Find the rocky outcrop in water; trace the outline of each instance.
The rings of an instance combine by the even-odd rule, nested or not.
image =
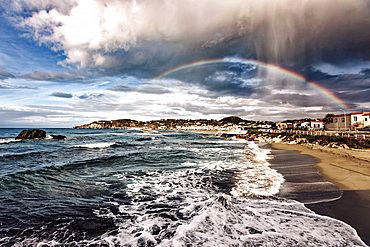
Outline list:
[[[46,132],[44,130],[36,129],[31,129],[29,130],[22,130],[20,134],[18,134],[18,136],[14,139],[42,139],[46,137]]]

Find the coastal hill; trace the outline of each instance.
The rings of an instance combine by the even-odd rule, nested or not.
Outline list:
[[[91,123],[73,127],[75,129],[103,129],[118,128],[122,128],[137,127],[141,125],[141,122],[135,120],[127,119],[120,119],[116,120],[109,120],[111,121],[105,120],[95,121]]]
[[[230,116],[220,120],[198,119],[194,120],[188,119],[166,119],[146,121],[140,121],[128,119],[109,120],[105,120],[95,121],[91,123],[73,127],[76,129],[85,129],[83,128],[92,129],[98,129],[121,128],[139,128],[162,129],[169,129],[182,127],[199,126],[216,126],[235,125],[244,126],[251,125],[258,126],[272,124],[272,122],[260,121],[255,121],[245,120],[239,117],[235,116]]]
[[[220,122],[225,123],[229,123],[238,124],[243,122],[246,123],[244,122],[249,122],[251,121],[241,119],[240,117],[234,116],[229,116],[231,117],[227,117],[220,120]]]

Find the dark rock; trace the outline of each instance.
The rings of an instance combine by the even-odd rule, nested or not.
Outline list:
[[[25,130],[21,131],[21,133],[14,139],[41,139],[46,137],[46,132],[44,130],[36,129],[32,129],[28,130]]]
[[[158,235],[160,232],[161,228],[157,225],[153,225],[151,228],[151,231],[152,235]]]
[[[52,138],[53,139],[61,140],[66,139],[66,136],[60,135],[50,135]]]

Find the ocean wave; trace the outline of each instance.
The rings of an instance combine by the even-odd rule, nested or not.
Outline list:
[[[302,204],[296,203],[290,203],[268,200],[231,200],[227,198],[221,201],[227,201],[226,205],[218,200],[211,199],[204,202],[201,208],[191,220],[179,226],[171,239],[165,240],[159,246],[185,246],[189,244],[197,246],[286,246],[306,246],[311,245],[320,246],[329,244],[332,246],[338,246],[346,243],[351,246],[364,246],[364,244],[357,235],[353,228],[343,222],[327,217],[318,215],[308,210]]]
[[[13,232],[5,232],[5,226],[0,231],[0,245],[12,243],[22,246],[177,246],[339,246],[346,244],[353,246],[365,246],[353,228],[340,221],[316,214],[297,201],[273,197],[279,190],[284,178],[268,163],[270,150],[262,149],[256,144],[251,142],[243,143],[238,140],[221,140],[211,137],[200,142],[196,141],[197,135],[193,134],[186,136],[157,137],[155,142],[138,142],[138,138],[145,138],[149,136],[131,134],[127,138],[107,136],[79,141],[71,140],[51,157],[61,158],[61,162],[46,159],[45,154],[35,158],[35,164],[44,159],[52,166],[28,170],[4,177],[0,184],[7,195],[14,192],[14,201],[4,201],[1,207],[7,210],[15,204],[17,210],[12,214],[3,214],[12,216],[19,212],[30,214],[29,218],[19,218],[24,222],[35,220],[35,212],[42,214],[50,213],[50,217],[44,218],[31,227],[20,225],[19,230],[13,228],[13,219],[9,220],[9,227]],[[317,184],[330,188],[329,184]],[[28,158],[23,164],[29,165]],[[106,149],[100,151],[91,149]]]
[[[272,196],[278,194],[281,186],[285,180],[282,174],[278,173],[277,170],[271,168],[270,163],[266,160],[271,159],[269,155],[270,151],[269,149],[263,149],[253,142],[247,142],[247,147],[245,150],[248,158],[248,162],[241,163],[233,166],[239,170],[234,174],[235,183],[235,187],[232,189],[231,194],[236,197],[243,196]]]
[[[341,246],[345,243],[349,246],[366,246],[352,227],[341,221],[314,213],[298,202],[280,199],[266,199],[232,198],[226,195],[191,201],[187,198],[181,198],[187,202],[186,207],[176,208],[167,203],[155,204],[147,204],[135,210],[131,205],[121,205],[117,214],[107,209],[95,211],[102,218],[114,219],[120,229],[117,235],[105,236],[100,241],[113,245],[128,246],[229,246]],[[127,217],[131,220],[120,220],[121,217]]]
[[[33,151],[21,153],[16,153],[12,152],[4,153],[0,156],[5,157],[7,161],[13,160],[17,160],[35,158],[40,158],[46,155],[56,152],[55,150],[47,150],[49,151],[43,150],[39,150],[41,151]],[[29,160],[28,161],[29,163]]]
[[[22,141],[20,139],[10,138],[6,139],[0,139],[0,144],[9,144],[7,143]]]
[[[28,231],[27,238],[19,241],[19,238],[11,237],[0,239],[0,243],[16,242],[19,246],[57,246],[158,246],[162,247],[177,246],[281,246],[346,246],[361,247],[366,246],[351,226],[338,220],[316,214],[297,202],[284,200],[268,199],[232,198],[226,195],[221,195],[197,201],[188,201],[186,206],[178,208],[166,203],[147,203],[138,210],[134,210],[133,206],[121,204],[118,210],[112,210],[117,204],[107,203],[94,211],[98,218],[84,218],[62,219],[44,226],[39,230]],[[98,236],[80,239],[84,234],[89,235],[94,231],[106,232]],[[52,228],[53,232],[49,232]]]
[[[116,144],[114,143],[116,142],[110,142],[106,143],[105,142],[101,143],[91,143],[79,145],[72,146],[75,148],[79,148],[96,149],[102,149],[110,147]]]

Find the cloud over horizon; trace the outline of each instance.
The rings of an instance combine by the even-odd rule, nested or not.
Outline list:
[[[153,0],[93,0],[89,1],[79,0],[54,1],[50,0],[5,0],[0,2],[0,21],[5,24],[0,29],[0,89],[4,97],[2,103],[8,107],[30,107],[37,112],[36,108],[65,106],[59,110],[67,115],[72,108],[80,111],[77,115],[86,117],[98,115],[102,118],[137,117],[200,117],[204,115],[215,118],[231,114],[245,117],[282,119],[293,115],[319,117],[325,112],[339,112],[340,107],[318,92],[288,74],[292,72],[300,74],[341,98],[353,110],[370,110],[368,95],[370,88],[370,2],[366,0],[352,0],[348,1],[326,0],[295,1],[285,0],[231,0],[191,0],[175,1]],[[197,61],[226,58],[249,59],[273,64],[289,71],[284,73],[260,66],[236,62],[222,65],[205,65],[181,70],[161,78],[157,76],[178,66]],[[34,89],[32,95],[26,92],[4,89]],[[234,106],[236,99],[245,105]]]
[[[360,0],[343,1],[329,0],[316,0],[301,2],[293,2],[289,0],[262,0],[257,2],[250,0],[235,0],[231,1],[213,0],[199,1],[195,0],[173,1],[152,0],[112,1],[95,0],[91,1],[71,0],[61,3],[53,1],[23,1],[13,1],[6,10],[14,14],[18,26],[29,32],[35,40],[56,50],[62,50],[66,56],[64,63],[74,64],[84,67],[109,67],[115,58],[117,52],[125,53],[141,47],[148,53],[145,47],[149,43],[174,44],[181,44],[185,49],[210,49],[234,40],[241,40],[241,45],[249,50],[251,56],[259,60],[277,62],[295,62],[299,59],[320,59],[328,53],[340,50],[353,56],[363,56],[369,59],[370,53],[368,38],[370,37],[370,5],[368,1]],[[134,62],[139,64],[141,59],[152,59],[156,54],[149,54],[148,58],[140,58],[140,54],[136,54]],[[21,14],[24,9],[28,9],[29,15]]]

